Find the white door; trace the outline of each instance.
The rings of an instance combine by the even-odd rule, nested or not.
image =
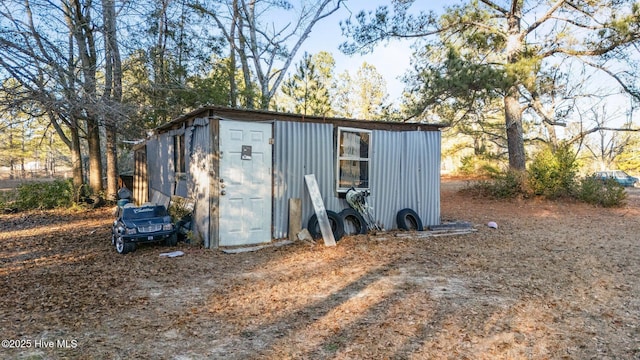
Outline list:
[[[219,246],[228,246],[256,244],[271,241],[272,195],[272,146],[269,141],[272,136],[272,124],[221,120],[219,130],[220,167],[219,228]]]

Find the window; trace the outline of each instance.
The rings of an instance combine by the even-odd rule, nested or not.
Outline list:
[[[336,188],[338,192],[345,192],[352,187],[362,190],[369,189],[371,135],[371,131],[349,128],[338,128],[337,151],[337,183]]]
[[[185,157],[185,137],[183,133],[182,135],[178,135],[174,136],[174,170],[176,174],[183,174],[186,172]]]

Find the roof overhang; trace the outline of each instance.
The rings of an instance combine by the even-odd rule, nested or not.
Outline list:
[[[237,109],[233,108],[214,106],[205,106],[189,112],[181,116],[176,118],[165,124],[160,126],[155,129],[155,133],[161,133],[177,127],[191,119],[200,118],[212,118],[245,121],[283,121],[333,124],[339,126],[369,129],[374,130],[405,131],[437,131],[448,126],[444,124],[435,124],[414,122],[380,121],[363,120],[342,118],[311,116],[262,110]]]

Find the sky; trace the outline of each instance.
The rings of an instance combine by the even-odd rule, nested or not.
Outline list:
[[[373,65],[385,79],[390,102],[396,102],[401,96],[404,86],[400,78],[410,67],[410,58],[412,51],[410,47],[411,40],[394,40],[377,45],[372,53],[361,55],[345,55],[338,49],[339,45],[349,39],[342,35],[340,27],[340,21],[344,21],[350,16],[354,17],[362,10],[373,11],[379,6],[386,5],[391,7],[391,0],[356,0],[347,2],[346,6],[317,24],[313,29],[309,37],[305,42],[297,55],[293,64],[297,64],[305,51],[312,55],[322,51],[331,52],[336,62],[335,74],[339,74],[346,70],[353,76],[364,61]],[[445,4],[451,4],[453,1],[432,0],[428,1],[418,1],[411,7],[411,11],[416,13],[420,10],[429,10],[440,11],[444,9]]]

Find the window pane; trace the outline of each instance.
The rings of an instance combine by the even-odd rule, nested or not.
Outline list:
[[[348,188],[352,187],[359,188],[369,188],[368,169],[368,161],[340,160],[339,173],[339,188]]]
[[[340,157],[365,158],[369,158],[369,133],[365,132],[354,132],[345,131],[341,132],[340,147]]]

